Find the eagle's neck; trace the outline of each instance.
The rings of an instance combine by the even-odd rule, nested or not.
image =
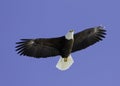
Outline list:
[[[65,36],[66,39],[69,40],[74,39],[74,30],[70,30]]]

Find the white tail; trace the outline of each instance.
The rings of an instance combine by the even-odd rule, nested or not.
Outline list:
[[[62,71],[69,69],[74,62],[74,61],[71,55],[70,54],[67,58],[66,62],[65,59],[61,57],[60,58],[56,66],[56,68],[57,68]]]

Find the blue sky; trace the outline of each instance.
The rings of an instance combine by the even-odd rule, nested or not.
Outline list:
[[[119,83],[120,77],[120,51],[119,46],[120,42],[119,37],[120,28],[119,30],[120,20],[120,9],[119,0],[0,0],[0,36],[1,42],[0,46],[1,50],[0,57],[0,86],[56,86],[95,86],[120,86],[120,81]],[[79,52],[73,53],[72,56],[75,62],[69,70],[62,72],[56,69],[55,66],[59,58],[59,55],[53,58],[41,59],[30,58],[23,56],[19,56],[15,51],[15,42],[19,41],[19,39],[24,38],[30,38],[49,37],[53,37],[65,35],[68,30],[73,29],[77,32],[85,29],[89,27],[97,26],[102,25],[106,27],[107,32],[107,36],[103,41],[96,44],[86,49]]]

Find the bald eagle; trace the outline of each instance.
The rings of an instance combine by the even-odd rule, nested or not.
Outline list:
[[[60,55],[60,59],[58,61],[56,66],[58,69],[64,71],[62,70],[67,70],[74,62],[73,57],[72,59],[71,53],[84,49],[102,40],[102,38],[105,38],[106,32],[105,34],[106,30],[104,30],[104,27],[100,26],[95,27],[87,28],[87,29],[80,32],[74,34],[74,30],[67,31],[69,32],[64,36],[52,38],[44,38],[28,39],[21,39],[21,42],[16,42],[17,45],[16,48],[17,53],[21,55],[26,56],[37,58],[44,58],[51,57],[55,56]]]

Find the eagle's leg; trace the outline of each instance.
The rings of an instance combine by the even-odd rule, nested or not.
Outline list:
[[[64,62],[67,62],[67,57],[65,57],[64,60]]]

